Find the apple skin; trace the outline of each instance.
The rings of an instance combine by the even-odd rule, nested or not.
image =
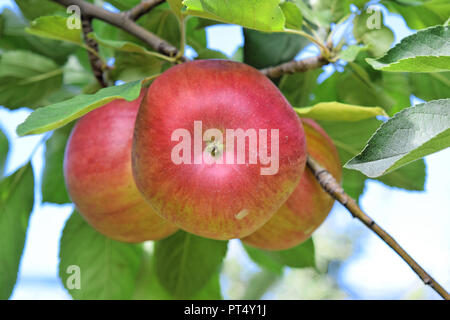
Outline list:
[[[177,228],[157,215],[141,195],[134,183],[131,166],[131,150],[134,125],[139,106],[143,96],[142,92],[139,98],[131,102],[124,100],[115,100],[98,109],[92,111],[81,118],[73,128],[66,147],[64,161],[64,175],[68,192],[77,209],[89,224],[102,234],[119,241],[135,243],[150,240],[157,240],[165,237],[175,232]]]
[[[326,218],[331,210],[335,200],[327,193],[321,187],[310,170],[306,169],[304,172],[299,184],[286,202],[274,216],[262,227],[252,234],[242,239],[245,244],[262,249],[271,250],[282,250],[289,249],[300,244],[311,236],[312,232],[316,230]],[[331,139],[323,129],[314,121],[310,119],[302,119],[302,121],[306,136],[307,152],[325,168],[340,182],[342,178],[342,170],[338,153]]]
[[[187,231],[200,236],[221,240],[243,237],[253,232],[263,225],[281,206],[295,188],[305,168],[306,156],[306,144],[301,121],[277,87],[257,70],[242,63],[222,60],[197,60],[170,68],[152,83],[141,105],[136,122],[133,146],[133,172],[137,186],[147,200],[158,213],[172,223]],[[194,121],[202,121],[203,131],[214,128],[224,131],[228,129],[269,129],[279,129],[279,171],[273,175],[261,175],[260,168],[265,167],[259,160],[257,164],[175,164],[171,159],[171,150],[179,141],[171,141],[171,135],[176,129],[185,128],[194,137]],[[268,144],[267,149],[271,150],[271,138],[267,136]],[[249,155],[249,147],[247,142],[245,155]],[[227,143],[224,133],[224,146]],[[203,142],[202,151],[207,145]]]

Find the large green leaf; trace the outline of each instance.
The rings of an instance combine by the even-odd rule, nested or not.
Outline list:
[[[100,299],[131,299],[135,288],[135,282],[138,274],[142,256],[142,246],[115,241],[100,234],[87,224],[76,210],[67,221],[62,234],[60,246],[60,254],[59,275],[63,284],[74,299]],[[79,280],[79,288],[77,281]]]
[[[34,197],[34,179],[31,164],[27,164],[11,175],[1,180],[0,181],[0,300],[8,299],[11,294],[15,284],[23,249],[24,247],[29,218],[33,207]]]
[[[249,29],[244,29],[244,37],[245,41],[244,46],[244,62],[258,69],[274,66],[294,59],[295,57],[309,42],[306,38],[297,35],[282,33],[267,33]]]
[[[398,113],[381,126],[369,141],[363,151],[344,165],[350,169],[358,170],[370,177],[377,177],[392,171],[404,165],[430,154],[446,148],[450,146],[450,99],[443,99],[429,102],[405,109]]]
[[[71,124],[54,131],[51,138],[46,141],[45,161],[45,165],[42,176],[42,201],[62,204],[71,202],[66,189],[63,171],[63,165],[65,146],[73,126]]]
[[[128,101],[134,100],[139,96],[141,85],[141,81],[137,81],[117,86],[105,88],[100,90],[96,93],[91,95],[79,95],[69,100],[58,103],[48,106],[40,108],[35,111],[21,124],[17,127],[17,132],[19,136],[41,133],[59,128],[93,110],[106,104],[107,103],[116,99],[124,99]]]
[[[245,1],[237,0],[184,0],[183,3],[187,14],[228,23],[237,24],[247,28],[263,31],[284,31],[286,19],[280,6],[280,0],[249,0]]]
[[[9,143],[7,137],[6,137],[0,127],[0,180],[2,177],[4,172],[5,164],[6,162],[9,149]]]
[[[216,272],[218,271],[227,250],[227,242],[203,238],[183,231],[179,231],[173,235],[155,243],[156,273],[161,284],[170,294],[176,298],[186,299],[191,298],[203,288],[204,288]]]
[[[374,68],[378,70],[398,72],[439,72],[450,71],[450,26],[435,26],[418,32],[405,38],[398,44],[387,52],[386,55],[376,60],[368,58],[367,62],[371,64]]]
[[[450,2],[447,0],[430,0],[398,1],[386,0],[381,2],[383,4],[392,12],[401,14],[410,28],[418,30],[432,26],[443,24],[450,17]]]
[[[59,64],[63,64],[67,58],[77,47],[70,43],[66,42],[62,43],[59,41],[46,39],[29,34],[25,30],[29,25],[25,22],[11,10],[5,8],[0,15],[0,48],[7,50],[16,50],[33,51],[33,52],[47,57],[53,60]]]
[[[7,51],[2,54],[0,58],[0,104],[10,108],[27,107],[36,107],[42,105],[42,100],[60,88],[62,84],[62,78],[63,70],[51,60],[40,55],[27,51]]]

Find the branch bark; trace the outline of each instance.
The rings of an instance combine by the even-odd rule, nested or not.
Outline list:
[[[103,67],[103,63],[100,58],[90,51],[88,51],[88,55],[93,73],[99,83],[103,87],[108,87],[104,77]],[[83,36],[85,43],[93,50],[98,53],[98,46],[97,42],[93,39],[86,36],[93,31],[91,22],[91,18],[83,16],[81,18],[82,22],[82,26]]]
[[[366,214],[362,210],[358,205],[355,200],[346,194],[340,185],[329,172],[310,156],[308,156],[307,162],[307,166],[312,172],[323,189],[335,199],[348,209],[354,218],[356,218],[374,232],[400,256],[412,269],[420,278],[424,283],[432,288],[442,297],[446,300],[450,299],[449,293],[421,267],[396,241],[392,236],[391,236]]]
[[[323,66],[329,64],[327,60],[321,56],[315,56],[317,57],[312,57],[301,60],[287,62],[277,66],[267,68],[260,70],[265,76],[272,78],[277,78],[285,74],[290,74],[298,72],[306,72],[306,71],[322,67]]]
[[[115,13],[81,0],[52,0],[55,2],[65,6],[75,5],[79,7],[83,16],[99,19],[117,27],[122,29],[127,32],[143,41],[156,51],[170,57],[175,57],[178,53],[178,49],[169,43],[134,22],[133,20],[129,19],[125,13]]]
[[[153,8],[162,3],[166,1],[164,0],[144,0],[137,5],[133,8],[126,12],[124,13],[126,14],[128,19],[133,20],[137,20],[143,15],[147,13],[153,9]]]

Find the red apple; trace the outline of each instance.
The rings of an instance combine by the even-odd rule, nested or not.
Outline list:
[[[131,147],[135,120],[143,93],[139,98],[131,102],[123,100],[115,100],[89,113],[79,120],[72,131],[66,147],[64,161],[64,174],[69,195],[79,211],[86,221],[102,234],[117,240],[127,242],[138,242],[161,239],[173,233],[177,228],[156,214],[137,189],[133,179],[131,167]]]
[[[328,215],[332,208],[334,200],[329,194],[325,192],[319,184],[310,170],[306,169],[297,187],[286,202],[274,216],[262,227],[252,234],[242,239],[244,243],[258,248],[270,250],[282,250],[291,248],[301,243],[310,237],[312,233],[319,227]],[[314,121],[310,119],[302,119],[306,137],[307,149],[308,153],[333,175],[340,182],[342,175],[342,170],[338,153],[331,139],[323,129]]]
[[[133,146],[133,172],[138,189],[160,215],[186,231],[205,237],[222,240],[246,236],[262,226],[280,207],[296,187],[305,167],[306,155],[305,139],[301,121],[287,101],[272,82],[252,67],[236,62],[220,60],[201,60],[182,64],[169,69],[157,78],[151,85],[141,105],[136,122]],[[241,134],[241,139],[236,138],[235,133]]]

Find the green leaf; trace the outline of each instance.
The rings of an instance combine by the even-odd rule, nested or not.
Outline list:
[[[380,106],[389,111],[396,103],[394,99],[387,94],[388,90],[378,84],[376,80],[371,78],[371,75],[368,74],[365,69],[358,64],[350,62],[348,64],[348,69],[342,74],[337,74],[335,81],[335,87],[327,89],[330,90],[335,90],[337,97],[336,101],[343,103],[354,105],[373,106]],[[317,88],[317,92],[325,86],[330,84],[324,82],[324,85]],[[318,93],[319,97],[322,93]]]
[[[426,101],[442,99],[449,97],[450,87],[450,72],[443,73],[407,73],[411,90],[410,92],[419,98]]]
[[[240,299],[243,300],[261,300],[264,294],[266,294],[269,290],[281,277],[280,275],[267,271],[263,269],[259,272],[253,275],[248,281],[245,292]]]
[[[345,192],[351,197],[357,201],[359,201],[360,196],[364,193],[365,185],[367,178],[360,172],[343,168],[342,182],[342,186]]]
[[[108,0],[107,2],[111,3],[113,6],[120,10],[128,10],[134,7],[140,3],[142,1],[140,0]]]
[[[386,112],[381,107],[367,107],[344,104],[337,102],[322,102],[310,107],[294,108],[299,116],[318,120],[337,121],[347,121],[354,122],[378,116],[387,116]]]
[[[18,126],[17,131],[19,136],[42,133],[48,131],[59,128],[93,110],[106,104],[107,103],[116,99],[124,99],[128,101],[135,100],[139,95],[141,87],[141,82],[137,81],[117,86],[100,89],[97,93],[90,95],[79,95],[69,100],[40,108],[33,112],[23,123]]]
[[[312,7],[312,11],[319,12],[323,20],[327,21],[328,27],[331,22],[337,22],[350,12],[350,2],[347,0],[317,0],[313,1],[310,1]]]
[[[150,31],[159,37],[164,39],[173,45],[179,48],[180,46],[180,41],[181,37],[179,24],[179,20],[173,11],[172,11],[167,3],[164,3],[151,10],[148,14],[144,15],[140,20],[139,18],[139,24],[146,29]]]
[[[293,29],[302,30],[303,18],[302,14],[300,10],[294,3],[290,2],[285,2],[280,4],[280,6],[286,19],[286,28]]]
[[[89,33],[88,37],[94,39],[101,45],[109,47],[119,51],[126,52],[134,53],[138,53],[151,56],[154,57],[159,55],[154,52],[150,51],[143,47],[139,45],[132,42],[103,39],[101,38],[97,35],[93,33]]]
[[[382,1],[381,3],[386,6],[389,11],[401,14],[410,28],[417,30],[437,25],[442,24],[447,20],[450,15],[450,4],[448,0],[414,1],[393,1]]]
[[[22,253],[24,247],[29,218],[33,207],[34,199],[34,178],[31,164],[27,164],[11,175],[1,180],[0,181],[0,300],[8,299],[11,294],[15,284]]]
[[[296,73],[289,75],[284,75],[280,80],[279,87],[283,94],[292,106],[300,107],[304,107],[310,104],[311,100],[311,95],[314,88],[317,87],[317,79],[322,71],[321,69],[315,69],[300,73]]]
[[[367,50],[367,47],[363,47],[355,45],[351,45],[349,46],[338,54],[337,59],[339,59],[350,62],[354,61],[360,52],[364,50]]]
[[[63,70],[50,59],[28,51],[7,51],[2,54],[0,58],[0,104],[10,108],[27,107],[36,107],[42,105],[42,100],[59,89],[62,84],[62,76]]]
[[[26,32],[38,36],[51,39],[58,40],[67,41],[75,44],[80,46],[84,46],[81,29],[75,29],[77,28],[69,29],[67,26],[67,18],[62,17],[58,16],[43,16],[45,17],[40,17],[30,23],[30,27],[26,28]]]
[[[9,149],[9,143],[7,138],[4,134],[2,130],[0,128],[0,179],[1,179],[3,175],[6,162]]]
[[[163,60],[145,55],[133,53],[121,53],[116,54],[115,68],[111,74],[111,78],[115,80],[130,81],[134,81],[155,75],[161,72],[166,63]]]
[[[285,18],[282,10],[279,5],[280,0],[249,0],[245,1],[237,0],[228,0],[226,3],[222,0],[183,0],[184,9],[187,14],[228,23],[240,25],[247,28],[263,31],[283,31],[285,27]]]
[[[33,20],[42,16],[59,14],[62,15],[66,14],[66,8],[52,1],[48,0],[15,0],[16,3],[25,17],[29,20]]]
[[[50,139],[46,140],[45,161],[45,165],[42,176],[42,202],[48,202],[62,204],[71,202],[66,189],[63,171],[63,164],[65,147],[73,126],[71,124],[54,131]]]
[[[218,270],[227,251],[227,242],[208,239],[197,236],[183,231],[179,231],[173,235],[155,243],[156,273],[160,282],[167,291],[176,298],[185,299],[191,298],[204,287]]]
[[[311,1],[297,0],[287,0],[296,4],[297,6],[300,10],[304,18],[310,22],[319,26],[329,28],[331,21],[331,16],[330,11],[324,10],[315,10],[305,2],[309,2]],[[335,6],[336,9],[340,6]]]
[[[206,48],[207,48],[207,44],[206,33],[205,28],[201,27],[202,19],[195,17],[188,17],[186,24],[186,36],[187,44],[191,46],[197,52]]]
[[[393,104],[388,105],[388,107],[384,105],[390,116],[405,108],[410,106],[411,85],[408,81],[408,75],[413,75],[412,73],[408,74],[402,73],[385,72],[381,72],[382,78],[381,87],[383,88],[383,92],[393,99]]]
[[[244,62],[258,69],[274,66],[294,59],[297,54],[310,42],[307,39],[298,35],[282,33],[267,33],[249,29],[244,29],[244,37],[245,41],[244,46]]]
[[[78,212],[74,211],[64,227],[60,245],[60,254],[59,275],[63,284],[74,299],[92,300],[115,299],[131,299],[135,287],[135,283],[141,262],[142,252],[142,245],[131,244],[115,241],[100,234],[87,224]],[[80,288],[76,287],[77,283],[76,278],[79,274]]]
[[[383,25],[383,21],[381,13],[374,13],[370,14],[363,10],[360,15],[356,16],[353,22],[354,27],[353,30],[353,35],[357,41],[366,45],[367,49],[372,55],[377,57],[382,55],[389,49],[391,45],[394,40],[394,35],[392,31],[387,27]],[[373,14],[379,15],[379,26],[372,28],[370,21],[374,18]]]
[[[184,12],[182,12],[183,5],[182,2],[184,1],[180,0],[167,0],[167,3],[168,1],[170,7],[174,13],[178,16],[182,17],[184,14]]]
[[[450,99],[443,99],[429,102],[405,109],[398,113],[381,126],[369,141],[363,151],[344,165],[350,169],[358,170],[370,177],[377,177],[392,171],[406,164],[438,151],[446,148],[450,146]]]
[[[363,149],[367,141],[380,125],[381,121],[373,118],[354,122],[319,121],[320,126],[326,131],[333,141],[338,151],[341,162],[343,164],[356,155]],[[356,200],[363,194],[366,177],[358,171],[350,170],[343,168],[343,187],[346,193],[347,193]]]
[[[398,44],[387,52],[386,55],[376,60],[368,58],[366,61],[378,70],[398,72],[437,72],[450,71],[450,26],[438,26],[425,29],[405,38]]]
[[[282,273],[280,267],[285,266],[297,268],[315,267],[315,252],[313,240],[310,237],[308,240],[293,248],[285,250],[274,251],[270,251],[249,247],[251,246],[244,246],[250,258],[263,268],[274,273],[278,274]]]
[[[155,261],[153,253],[146,252],[144,256],[136,283],[136,290],[133,296],[133,299],[138,300],[173,300],[174,298],[160,283],[157,276]],[[209,282],[196,294],[192,298],[192,300],[221,300],[222,298],[220,283],[220,273],[216,272],[211,278]]]
[[[197,57],[195,58],[196,60],[203,59],[229,59],[225,54],[220,51],[209,49],[206,48],[206,49],[199,50],[198,53]]]
[[[23,21],[22,17],[18,16],[12,11],[6,8],[5,8],[0,15],[0,48],[7,50],[17,50],[30,51],[47,57],[53,60],[59,64],[64,64],[68,56],[76,50],[76,46],[68,42],[62,43],[58,41],[46,39],[29,34],[25,30],[29,25]]]
[[[293,268],[301,268],[314,267],[316,266],[315,259],[315,251],[314,244],[312,238],[309,239],[297,246],[293,248],[285,250],[275,251],[267,251],[267,255],[268,255],[277,262],[282,265],[287,266]]]
[[[282,265],[271,257],[268,253],[268,252],[260,249],[254,248],[250,246],[246,245],[243,245],[247,254],[251,259],[252,260],[262,268],[266,270],[276,274],[281,275],[283,271],[283,265]]]
[[[425,162],[421,159],[404,166],[396,170],[376,179],[389,186],[394,187],[415,191],[423,191],[424,189],[426,174],[425,169]]]

